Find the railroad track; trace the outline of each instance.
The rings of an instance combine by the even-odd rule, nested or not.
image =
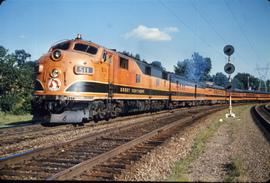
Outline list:
[[[23,138],[22,134],[23,135],[27,135],[28,136],[33,134],[34,135],[44,131],[48,132],[49,131],[54,131],[59,129],[63,130],[68,129],[68,130],[72,130],[74,129],[73,125],[63,125],[55,126],[52,128],[44,127],[39,124],[31,124],[33,125],[21,126],[12,127],[4,128],[0,129],[0,138],[1,140],[6,139],[14,139],[15,136],[21,136],[18,138]],[[157,112],[153,113],[145,113],[137,115],[133,115],[129,116],[118,117],[114,119],[112,119],[108,122],[104,120],[94,124],[92,122],[88,123],[85,123],[85,126],[79,127],[77,125],[76,129],[79,129],[84,128],[90,126],[95,126],[113,122],[118,122],[131,119],[143,117],[155,114],[161,114],[169,112],[167,111],[169,110],[164,110],[162,111]],[[175,109],[172,111],[183,110],[188,109],[186,108],[182,108],[180,109]]]
[[[72,132],[81,130],[85,131],[91,128],[102,128],[104,125],[118,123],[132,119],[133,120],[139,120],[146,117],[160,115],[168,113],[168,109],[164,111],[161,111],[153,113],[146,113],[137,115],[120,117],[115,119],[113,119],[108,122],[104,120],[96,124],[91,123],[87,123],[82,127],[74,127],[71,125],[64,125],[52,127],[50,128],[39,125],[34,125],[21,127],[17,127],[5,129],[0,129],[0,146],[3,147],[0,151],[0,158],[9,155],[15,154],[19,152],[27,151],[38,145],[36,141],[38,139],[42,139],[46,140],[46,138],[51,137],[56,137],[60,134],[66,133],[67,134]],[[181,109],[176,109],[172,111],[177,111]],[[188,110],[184,108],[180,110]]]
[[[224,108],[224,106],[205,106],[194,109],[190,109],[187,111],[182,111],[174,112],[173,115],[165,116],[152,120],[147,120],[143,122],[121,126],[113,130],[109,129],[98,133],[89,135],[75,140],[44,148],[40,148],[27,153],[0,160],[0,179],[23,180],[43,180],[47,179],[52,180],[69,180],[73,179],[102,180],[113,180],[114,176],[123,170],[134,161],[140,158],[141,156],[162,143],[167,139],[185,126],[210,113]]]
[[[263,104],[261,105],[257,105],[252,107],[251,112],[253,116],[260,126],[263,131],[268,134],[268,139],[270,135],[270,104]]]

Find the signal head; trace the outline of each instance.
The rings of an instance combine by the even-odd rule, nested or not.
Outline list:
[[[223,50],[224,52],[227,56],[231,56],[234,52],[234,47],[231,45],[226,45]]]

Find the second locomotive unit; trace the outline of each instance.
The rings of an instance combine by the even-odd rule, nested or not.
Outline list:
[[[185,80],[181,77],[166,71],[161,68],[149,63],[135,59],[114,50],[108,49],[92,42],[83,40],[78,35],[77,39],[64,41],[51,47],[49,51],[39,59],[37,78],[35,82],[35,98],[33,104],[34,120],[41,120],[43,124],[68,123],[82,124],[92,120],[97,121],[103,119],[113,118],[119,115],[129,113],[149,111],[154,111],[181,106],[189,106],[201,104],[207,104],[224,103],[228,101],[228,93],[221,87],[212,87],[198,83],[196,84]],[[245,91],[232,91],[233,101],[242,101],[269,100],[270,96],[266,93],[257,93]]]

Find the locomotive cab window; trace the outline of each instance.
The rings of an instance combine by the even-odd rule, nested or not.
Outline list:
[[[76,45],[75,43],[74,50],[75,50],[89,53],[93,55],[95,55],[97,53],[98,49],[95,47],[83,44],[77,43]]]
[[[53,51],[57,49],[63,50],[67,50],[69,48],[70,44],[70,42],[63,42],[61,43],[60,43],[52,47],[51,50]]]
[[[75,44],[74,49],[75,50],[79,51],[86,52],[88,46],[83,44]]]
[[[128,59],[122,57],[118,57],[120,58],[120,68],[127,69],[128,69]]]
[[[97,53],[98,49],[97,48],[92,46],[88,46],[87,53],[89,53],[95,55]]]

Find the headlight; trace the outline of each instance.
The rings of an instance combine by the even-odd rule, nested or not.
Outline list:
[[[50,77],[57,78],[59,75],[59,71],[57,69],[53,69],[50,75],[52,76]]]
[[[43,65],[41,64],[37,64],[35,67],[35,72],[39,74],[43,72]]]
[[[56,50],[54,51],[53,51],[51,56],[53,60],[57,61],[58,60],[61,58],[61,51],[60,50]]]
[[[41,63],[38,67],[38,73],[42,73],[43,69],[43,65]]]

